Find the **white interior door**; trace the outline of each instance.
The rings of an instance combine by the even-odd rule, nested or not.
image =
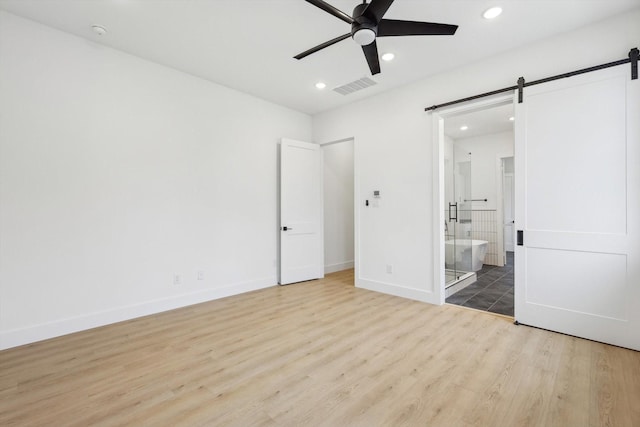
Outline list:
[[[287,284],[324,277],[323,256],[322,189],[321,152],[320,145],[286,139],[281,140],[280,176],[280,284]]]
[[[515,236],[514,224],[515,220],[514,213],[514,178],[513,174],[505,174],[503,182],[504,220],[504,243],[505,251],[514,252]]]
[[[524,88],[524,103],[516,104],[515,178],[516,182],[516,229],[523,231],[524,244],[515,246],[515,319],[521,323],[634,349],[640,350],[640,134],[640,81],[630,79],[630,67],[625,65]]]

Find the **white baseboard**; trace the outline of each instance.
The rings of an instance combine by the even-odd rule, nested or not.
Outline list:
[[[327,274],[354,268],[354,261],[352,260],[353,261],[348,261],[340,263],[331,264],[329,265],[325,265],[324,270],[325,274]]]
[[[364,279],[356,279],[356,287],[378,292],[405,298],[438,305],[440,304],[435,299],[435,295],[433,292],[420,289],[405,287],[399,285]]]
[[[273,286],[278,282],[276,276],[268,278],[228,285],[223,287],[174,296],[133,305],[88,314],[71,318],[58,320],[34,326],[0,332],[0,350],[6,349],[36,342],[68,334],[111,324],[153,314],[243,293]]]

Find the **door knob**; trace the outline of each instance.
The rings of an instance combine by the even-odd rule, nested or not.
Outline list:
[[[292,228],[291,227],[283,226],[281,229],[284,231],[292,230]]]

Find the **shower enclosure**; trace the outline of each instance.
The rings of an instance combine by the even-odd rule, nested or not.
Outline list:
[[[471,190],[472,186],[471,173],[471,153],[456,150],[452,143],[445,152],[445,261],[445,289],[447,289],[447,296],[454,292],[475,281],[477,275],[470,269],[472,258],[472,227]],[[462,284],[455,291],[452,287],[458,283]]]

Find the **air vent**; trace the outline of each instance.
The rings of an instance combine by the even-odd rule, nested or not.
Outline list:
[[[378,83],[367,77],[365,77],[360,79],[346,84],[335,88],[332,90],[342,95],[348,95],[355,92],[372,86]]]

